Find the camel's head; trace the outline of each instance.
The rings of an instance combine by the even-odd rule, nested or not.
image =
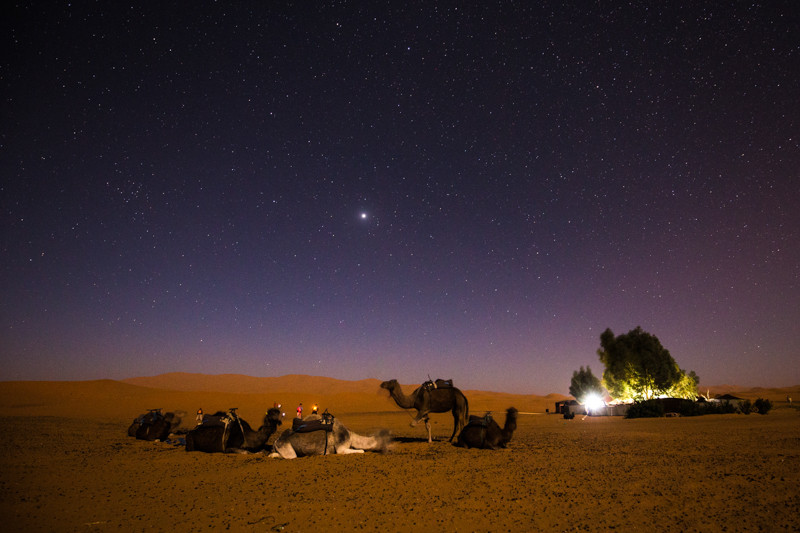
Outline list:
[[[515,407],[511,407],[507,409],[507,413],[506,420],[504,426],[504,431],[512,432],[516,430],[517,424],[517,419],[518,411]]]
[[[380,384],[381,389],[391,390],[390,391],[397,387],[398,383],[399,382],[395,379],[390,379],[392,380],[385,381]]]
[[[273,407],[268,410],[265,416],[263,421],[264,425],[282,425],[282,420],[284,415],[282,414],[280,409]]]
[[[176,412],[169,412],[164,415],[165,420],[171,423],[170,424],[171,429],[175,429],[181,424],[182,420],[182,416],[186,413],[182,411],[178,411]]]

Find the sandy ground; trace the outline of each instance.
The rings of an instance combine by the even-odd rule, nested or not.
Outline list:
[[[627,420],[617,417],[564,418],[543,413],[553,398],[467,393],[473,415],[491,408],[501,423],[510,401],[523,413],[508,451],[463,450],[445,441],[452,429],[451,415],[433,416],[435,443],[427,444],[423,427],[409,428],[410,417],[380,393],[341,393],[303,401],[287,393],[241,394],[156,390],[115,382],[27,383],[0,382],[1,426],[5,437],[0,444],[0,502],[5,531],[354,531],[800,531],[800,411],[786,404],[784,390],[762,395],[776,402],[769,415],[718,415],[701,417]],[[277,397],[292,411],[296,401],[320,402],[352,430],[363,434],[388,427],[395,438],[390,452],[280,460],[264,456],[191,453],[170,443],[136,441],[125,434],[132,417],[149,407],[193,411],[201,402],[206,411],[236,406],[252,424]],[[183,426],[194,425],[189,414]]]

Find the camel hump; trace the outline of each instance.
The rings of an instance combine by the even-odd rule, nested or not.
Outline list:
[[[332,431],[333,424],[327,424],[320,420],[316,420],[304,422],[300,419],[294,419],[293,424],[292,431],[296,433],[307,433],[317,431],[324,431],[328,432]]]
[[[469,418],[468,426],[479,427],[488,427],[493,420],[492,413],[488,412],[483,416],[471,415]]]

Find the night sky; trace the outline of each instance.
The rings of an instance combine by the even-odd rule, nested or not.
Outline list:
[[[791,386],[800,383],[800,11],[794,0],[762,2],[596,2],[385,2],[133,2],[19,2],[4,9],[2,46],[0,344],[0,380],[119,379],[174,371],[272,376],[307,374],[350,380],[377,378],[416,384],[430,377],[453,378],[460,388],[536,394],[567,393],[573,371],[588,364],[599,377],[599,336],[608,326],[618,335],[639,326],[657,336],[683,369],[697,371],[702,385]]]

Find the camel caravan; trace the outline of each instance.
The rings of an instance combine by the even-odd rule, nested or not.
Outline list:
[[[390,431],[383,429],[372,435],[360,435],[347,428],[342,422],[327,411],[318,415],[316,407],[311,415],[301,417],[300,409],[290,428],[280,433],[270,448],[266,443],[283,423],[284,413],[276,406],[267,411],[259,428],[255,430],[238,415],[236,407],[205,416],[199,409],[195,427],[190,430],[177,429],[185,413],[162,413],[162,409],[151,409],[135,418],[127,434],[140,440],[176,442],[184,445],[186,450],[210,453],[266,453],[268,457],[288,459],[321,455],[362,453],[366,451],[387,452],[392,439]],[[494,450],[507,447],[516,429],[518,411],[513,407],[507,409],[505,422],[502,429],[489,412],[482,416],[469,415],[469,403],[463,392],[454,386],[452,380],[429,379],[408,395],[404,394],[398,381],[394,379],[380,383],[380,388],[386,391],[399,408],[415,410],[411,423],[412,428],[424,421],[428,443],[433,442],[429,417],[431,413],[451,413],[454,421],[453,431],[448,441],[458,447]]]

